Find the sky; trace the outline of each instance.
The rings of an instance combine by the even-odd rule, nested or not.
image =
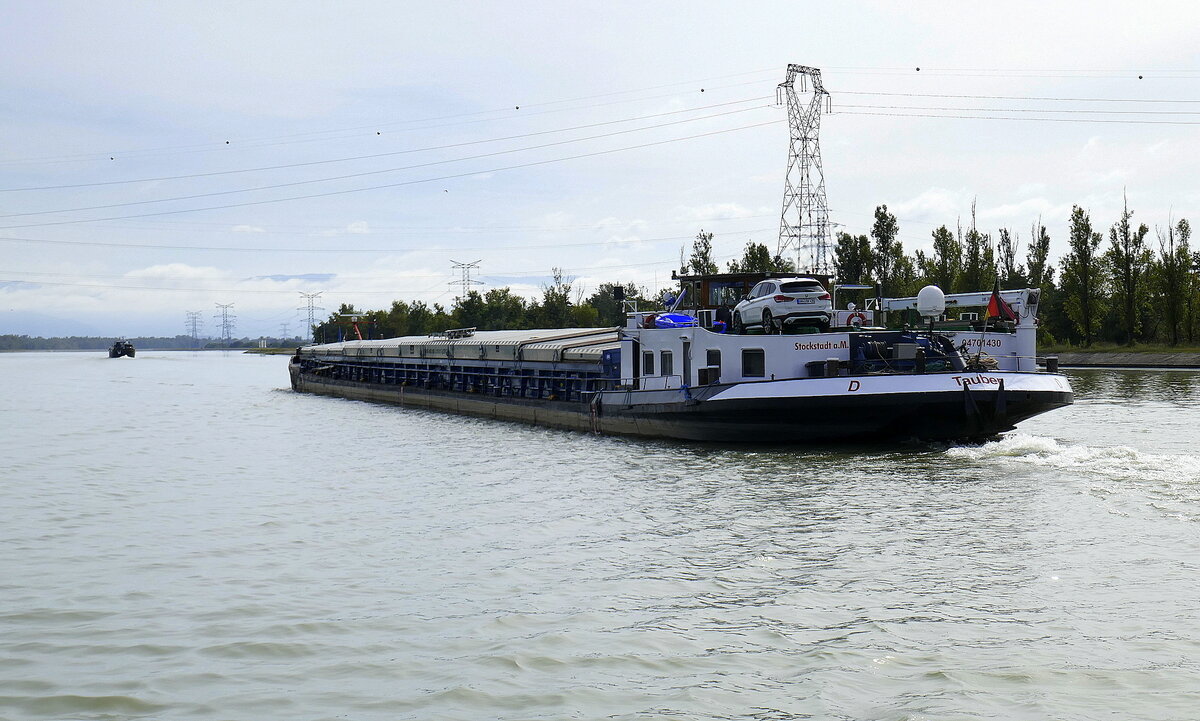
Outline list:
[[[936,226],[975,223],[987,233],[1007,226],[1025,243],[1039,217],[1052,235],[1052,257],[1065,252],[1067,218],[1079,204],[1103,232],[1117,220],[1125,203],[1153,230],[1199,214],[1200,74],[1194,37],[1200,10],[1194,3],[1010,2],[984,7],[971,3],[654,2],[198,2],[0,2],[7,29],[0,64],[0,334],[185,335],[187,312],[199,312],[201,335],[220,335],[217,304],[232,304],[235,337],[297,335],[307,328],[306,293],[317,293],[318,319],[346,303],[368,310],[403,300],[451,305],[462,288],[456,263],[475,263],[472,288],[504,288],[534,298],[559,268],[582,298],[607,281],[662,289],[698,231],[714,232],[715,256],[724,266],[752,240],[776,249],[788,148],[786,111],[774,99],[789,62],[821,68],[831,110],[821,118],[820,142],[830,219],[840,231],[867,233],[880,203],[897,215],[905,250],[927,249]]]

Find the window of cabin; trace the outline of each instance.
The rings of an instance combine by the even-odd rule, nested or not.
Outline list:
[[[665,376],[669,376],[673,375],[673,353],[665,350],[660,352],[660,367],[661,375]]]
[[[654,375],[654,353],[651,351],[644,351],[642,357],[643,361],[642,365],[643,365],[642,371],[643,375],[648,376]]]
[[[721,364],[721,351],[718,349],[708,349],[706,353],[706,366],[719,368]]]
[[[742,354],[742,377],[765,377],[765,353],[763,349],[743,349]]]

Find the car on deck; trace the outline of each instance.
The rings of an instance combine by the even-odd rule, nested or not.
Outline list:
[[[732,321],[732,332],[741,333],[751,327],[760,327],[764,333],[780,333],[786,326],[799,325],[828,329],[834,318],[831,296],[817,279],[800,277],[788,278],[775,278],[764,280],[755,285],[748,295],[735,306]]]

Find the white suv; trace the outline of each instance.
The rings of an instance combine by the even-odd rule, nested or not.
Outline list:
[[[758,283],[744,299],[735,306],[732,321],[732,333],[742,333],[747,327],[760,326],[764,333],[780,333],[785,325],[797,324],[815,326],[826,329],[831,325],[833,319],[832,300],[819,281],[809,278],[798,277],[769,279]]]

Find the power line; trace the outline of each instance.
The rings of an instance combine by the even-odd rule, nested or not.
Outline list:
[[[943,111],[968,112],[1032,113],[1063,114],[1067,113],[1084,114],[1145,115],[1186,115],[1191,116],[1200,115],[1200,111],[1152,110],[1111,110],[1087,109],[1005,108],[938,106],[917,106],[854,104],[841,104],[837,108],[856,108]]]
[[[639,238],[628,241],[618,241],[606,240],[569,243],[558,242],[545,244],[469,246],[457,246],[445,248],[419,247],[335,248],[267,247],[232,246],[205,246],[162,244],[133,244],[98,241],[59,240],[5,237],[0,235],[0,242],[17,242],[39,244],[106,247],[129,249],[252,252],[340,253],[452,252],[501,249],[512,250],[542,249],[604,245],[619,245],[624,242],[633,243],[650,243],[691,240],[695,235],[680,235],[663,237]],[[774,229],[770,228],[723,230],[724,235],[763,233]]]
[[[297,181],[246,188],[155,199],[61,209],[4,214],[0,218],[23,217],[108,209],[196,199],[285,188],[351,179],[498,156],[611,137],[730,115],[760,109],[753,107],[654,125],[547,143],[462,157],[383,169],[301,181]]]
[[[265,294],[294,293],[295,289],[279,290],[255,289],[224,289],[181,287],[137,286],[106,284],[95,284],[16,280],[9,278],[0,278],[0,282],[6,282],[38,286],[75,287],[124,290],[187,292],[242,294]],[[637,263],[623,263],[614,265],[584,266],[561,268],[564,272],[578,273],[602,270],[623,269],[656,266],[675,267],[676,260],[668,259]],[[490,277],[512,278],[517,277],[545,278],[553,276],[554,268],[536,271],[495,271]],[[430,293],[434,288],[425,289],[392,289],[380,291],[361,290],[345,291],[340,292],[362,295],[396,294],[401,292],[414,293]],[[719,261],[731,260],[741,256],[738,254],[719,257]],[[430,276],[411,276],[415,277],[432,277]]]
[[[629,118],[619,119],[536,132],[433,146],[355,156],[222,171],[86,183],[8,188],[0,188],[1,193],[72,189],[211,177],[305,167],[379,158],[454,148],[533,137],[663,117],[718,107],[724,107],[769,99],[769,95],[751,98]],[[722,114],[704,117],[718,117]],[[199,196],[184,196],[188,198]]]
[[[1032,96],[976,95],[937,94],[864,91],[838,91],[842,94],[858,95],[955,99],[982,99],[1062,102],[1101,102],[1124,103],[1200,103],[1199,99],[1144,99],[1122,98],[1083,98]]]
[[[956,119],[1000,120],[1026,122],[1092,123],[1111,124],[1148,125],[1170,125],[1185,126],[1200,125],[1200,121],[1141,120],[1125,119],[1071,118],[1043,118],[938,114],[898,113],[854,111],[845,111],[835,110],[834,113],[840,115],[852,115],[898,117]]]
[[[288,138],[299,138],[361,130],[377,130],[383,128],[492,114],[507,113],[507,117],[483,119],[469,122],[485,122],[576,110],[672,97],[676,97],[678,93],[634,98],[606,103],[597,103],[570,108],[532,113],[529,108],[578,102],[584,100],[645,92],[664,88],[685,86],[712,80],[719,80],[771,72],[767,69],[758,70],[621,91],[616,91],[560,100],[529,103],[504,108],[364,125],[338,129],[253,138],[238,141],[236,145],[231,141],[111,151],[0,161],[0,165],[13,164],[70,162],[135,157],[176,152],[207,152],[237,148],[290,144],[286,141],[270,142]],[[701,87],[700,92],[759,84],[757,80],[741,83]],[[419,125],[411,130],[435,129],[446,125]],[[336,138],[311,138],[307,140],[290,142],[311,142]]]
[[[4,226],[0,226],[0,230],[77,224],[150,217],[269,204],[343,195],[481,175],[517,169],[539,166],[645,148],[777,124],[778,120],[764,122],[640,144],[562,157],[447,175],[343,190],[213,206],[98,218],[67,220]]]

